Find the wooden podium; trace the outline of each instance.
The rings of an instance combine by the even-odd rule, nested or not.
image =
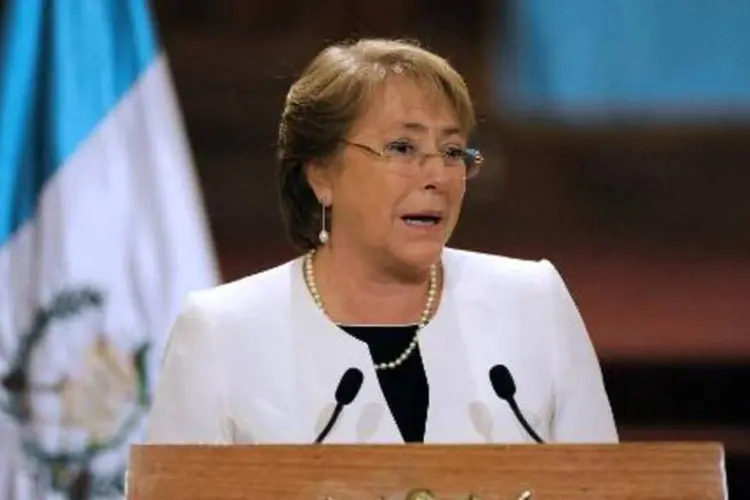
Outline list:
[[[132,447],[127,484],[127,500],[237,500],[242,499],[379,500],[438,499],[461,500],[571,499],[622,500],[652,499],[717,500],[727,498],[722,444],[704,443],[627,443],[616,445],[396,445],[218,446],[136,446]]]

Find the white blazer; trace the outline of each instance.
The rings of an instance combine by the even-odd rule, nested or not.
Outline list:
[[[325,442],[332,443],[403,443],[380,387],[367,344],[341,331],[315,304],[304,283],[301,257],[271,269],[210,290],[192,294],[170,333],[147,430],[146,442],[226,444],[253,443],[312,443],[335,408],[334,393],[344,371],[354,366],[364,373],[364,383],[354,401],[346,407]],[[487,372],[499,362],[511,369],[517,387],[516,400],[529,423],[546,442],[616,442],[618,438],[596,355],[577,309],[558,272],[548,261],[527,261],[447,248],[443,255],[445,288],[435,317],[420,333],[420,348],[429,385],[429,403],[424,443],[523,443],[532,442],[506,403],[494,394]]]

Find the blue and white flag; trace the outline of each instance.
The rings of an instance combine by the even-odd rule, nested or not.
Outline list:
[[[139,438],[166,334],[188,292],[215,285],[220,280],[186,138],[163,49],[158,45],[148,5],[145,0],[8,0],[0,40],[0,500],[121,497],[128,445]]]

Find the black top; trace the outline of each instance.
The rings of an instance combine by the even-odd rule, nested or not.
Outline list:
[[[423,365],[420,351],[418,346],[405,361],[395,369],[377,370],[379,384],[405,442],[423,442],[429,401],[427,380]],[[411,342],[417,329],[417,325],[392,326],[357,326],[339,325],[343,330],[361,341],[367,343],[374,363],[391,362],[400,356]]]

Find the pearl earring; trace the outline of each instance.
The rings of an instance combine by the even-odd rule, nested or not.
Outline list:
[[[326,228],[326,206],[325,201],[321,201],[321,229],[318,235],[321,245],[325,245],[329,239],[329,234]]]

